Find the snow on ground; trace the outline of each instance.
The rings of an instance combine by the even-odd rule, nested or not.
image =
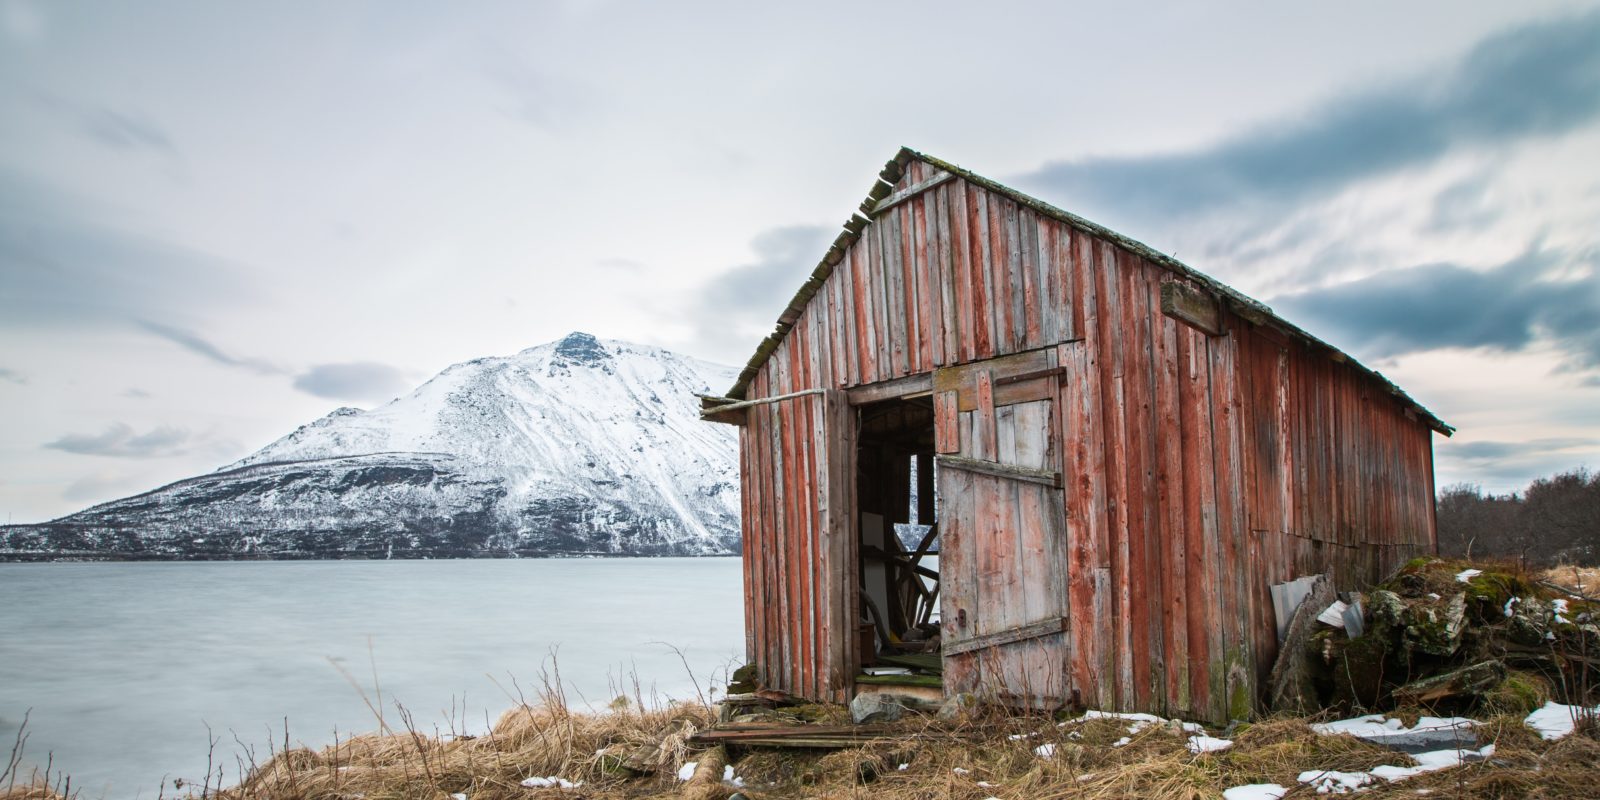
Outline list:
[[[683,764],[677,772],[677,777],[679,781],[687,781],[691,779],[698,765],[697,761],[691,761]]]
[[[1466,583],[1472,578],[1483,573],[1481,570],[1468,568],[1455,575],[1458,582]]]
[[[1364,790],[1374,785],[1379,781],[1395,782],[1426,773],[1458,766],[1463,763],[1487,759],[1494,754],[1495,746],[1490,744],[1478,749],[1451,749],[1412,754],[1412,758],[1418,762],[1416,766],[1399,766],[1385,765],[1361,772],[1321,771],[1313,770],[1300,773],[1296,780],[1313,788],[1319,793],[1345,793]]]
[[[573,789],[581,787],[583,782],[572,782],[556,776],[540,777],[536,776],[524,779],[521,783],[522,786],[530,788],[550,788]]]
[[[1231,740],[1203,735],[1190,736],[1187,742],[1188,749],[1195,754],[1225,750],[1234,744]]]
[[[1424,716],[1419,719],[1416,725],[1408,728],[1400,719],[1386,717],[1381,714],[1373,714],[1329,723],[1316,723],[1311,726],[1317,733],[1327,735],[1348,734],[1379,743],[1386,737],[1434,731],[1471,728],[1479,724],[1474,720],[1458,717],[1441,718]]]
[[[1600,705],[1588,710],[1581,706],[1566,705],[1549,701],[1541,708],[1529,714],[1524,720],[1524,724],[1538,732],[1544,740],[1554,740],[1562,738],[1574,732],[1577,719],[1586,714],[1600,716]]]
[[[1169,720],[1149,713],[1129,713],[1088,710],[1081,717],[1061,723],[1058,728],[1095,719],[1121,719],[1135,723],[1129,727],[1129,733],[1136,733],[1151,725],[1178,724],[1185,733],[1200,734],[1205,730],[1198,723]]]

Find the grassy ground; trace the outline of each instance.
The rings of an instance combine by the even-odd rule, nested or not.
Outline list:
[[[1317,735],[1304,719],[1271,719],[1235,729],[1230,750],[1197,755],[1188,752],[1185,733],[1158,724],[1130,736],[1126,720],[1094,720],[1063,725],[1046,716],[1023,717],[978,713],[956,723],[920,717],[899,724],[896,735],[863,747],[832,751],[691,749],[687,736],[712,724],[712,710],[698,705],[643,712],[625,708],[602,714],[577,714],[561,708],[523,706],[506,713],[486,736],[443,740],[402,730],[353,738],[316,752],[299,748],[275,753],[236,787],[205,793],[219,800],[448,800],[453,793],[475,800],[558,798],[728,798],[737,791],[752,800],[794,797],[871,798],[875,800],[1021,798],[1141,798],[1147,800],[1221,797],[1223,789],[1253,782],[1296,787],[1290,798],[1316,795],[1295,779],[1304,770],[1364,770],[1383,764],[1410,765],[1409,757],[1349,737]],[[1548,743],[1522,725],[1520,716],[1490,719],[1480,730],[1481,741],[1497,745],[1493,759],[1378,786],[1364,794],[1371,797],[1418,796],[1457,798],[1594,798],[1600,790],[1600,737],[1591,729]],[[652,770],[635,775],[599,753],[637,752],[646,748]],[[57,800],[49,790],[16,788],[0,792],[3,800]],[[575,789],[523,787],[523,779],[552,776],[583,784]],[[726,763],[746,785],[741,789],[722,782]],[[688,781],[679,780],[679,769],[691,760],[699,765]],[[1040,745],[1054,745],[1051,759],[1038,756]]]

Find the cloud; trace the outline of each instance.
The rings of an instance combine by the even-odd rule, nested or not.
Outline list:
[[[385,401],[396,397],[412,385],[403,371],[389,365],[373,362],[344,363],[316,365],[295,378],[293,387],[316,396],[333,399],[364,401]]]
[[[0,5],[0,27],[11,40],[22,42],[31,42],[43,38],[47,31],[46,20],[34,4],[23,0],[8,0]]]
[[[193,331],[146,320],[138,320],[137,325],[145,330],[212,361],[227,366],[241,368],[258,374],[269,375],[285,374],[287,370],[260,359],[238,357],[231,355]]]
[[[148,391],[135,387],[130,387],[122,393],[122,397],[137,399],[146,399],[152,396]]]
[[[234,266],[220,259],[168,243],[123,232],[99,219],[101,210],[88,201],[0,168],[0,326],[80,326],[87,324],[121,324],[135,317],[160,318],[176,315],[198,306],[238,305],[240,298],[259,297],[260,293],[243,285]]]
[[[1471,228],[1486,228],[1503,216],[1503,208],[1490,203],[1491,180],[1487,174],[1481,174],[1452,184],[1434,196],[1428,220],[1424,225],[1425,230],[1435,233],[1444,233]]]
[[[190,433],[185,429],[169,426],[159,426],[141,434],[125,423],[114,423],[100,434],[68,434],[42,446],[46,448],[77,454],[132,458],[152,458],[181,455],[187,452],[192,444]]]
[[[1484,39],[1453,66],[1412,80],[1335,96],[1296,120],[1281,120],[1230,137],[1210,147],[1163,155],[1104,157],[1052,163],[1015,180],[1022,186],[1070,199],[1075,208],[1135,218],[1172,218],[1256,202],[1267,206],[1332,194],[1359,180],[1429,164],[1456,148],[1496,146],[1531,136],[1555,135],[1573,131],[1600,116],[1600,11],[1518,27]]]
[[[758,258],[753,262],[735,266],[720,273],[704,284],[694,302],[698,341],[696,351],[731,359],[746,357],[760,339],[772,331],[778,316],[817,264],[838,231],[824,226],[787,226],[767,230],[757,235],[750,243]]]
[[[1469,441],[1439,440],[1436,446],[1441,469],[1473,475],[1475,479],[1487,482],[1493,492],[1498,487],[1520,488],[1535,478],[1582,466],[1600,464],[1600,440],[1576,437],[1553,437],[1518,441]]]
[[[0,380],[6,381],[20,385],[26,385],[28,381],[27,377],[21,373],[8,368],[0,367]]]
[[[176,149],[170,137],[153,122],[140,116],[104,108],[94,108],[83,111],[80,115],[80,122],[85,133],[92,139],[108,147],[127,150],[147,149],[170,155],[176,155]]]
[[[577,85],[535,67],[520,54],[504,47],[486,43],[481,54],[483,60],[481,71],[508,102],[501,110],[507,117],[544,129],[558,129],[584,109],[593,93],[583,91]]]
[[[1345,345],[1367,358],[1383,358],[1442,348],[1478,348],[1515,353],[1538,341],[1550,341],[1568,356],[1568,366],[1585,370],[1600,367],[1600,259],[1592,251],[1576,257],[1534,245],[1521,255],[1490,270],[1478,271],[1448,262],[1382,272],[1361,279],[1324,288],[1276,297],[1268,301],[1277,311],[1315,331],[1330,331]]]

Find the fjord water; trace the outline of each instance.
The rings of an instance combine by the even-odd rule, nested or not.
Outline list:
[[[155,798],[164,780],[170,797],[174,778],[199,781],[206,771],[209,736],[220,739],[213,758],[237,781],[236,756],[248,757],[235,736],[265,761],[271,739],[281,745],[286,720],[291,742],[319,747],[340,736],[377,730],[377,721],[340,667],[374,700],[374,669],[390,724],[398,726],[393,702],[402,703],[423,730],[478,731],[514,702],[513,678],[532,701],[552,655],[571,703],[603,707],[637,676],[646,701],[693,697],[714,675],[723,687],[729,667],[742,659],[743,631],[740,562],[737,558],[35,564],[0,564],[0,749],[7,751],[29,708],[27,760],[42,765],[48,753],[87,798]]]

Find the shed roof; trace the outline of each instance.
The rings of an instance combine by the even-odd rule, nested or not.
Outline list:
[[[1433,429],[1449,437],[1455,430],[1378,372],[1365,367],[1349,355],[1275,314],[1270,307],[1147,245],[944,160],[902,146],[880,173],[858,211],[844,223],[844,228],[778,318],[775,330],[761,342],[726,397],[742,400],[756,374],[792,328],[806,306],[870,222],[875,205],[890,195],[911,160],[918,160],[1008,198],[1032,210],[1121,247],[1165,269],[1201,285],[1230,310],[1249,321],[1271,327],[1300,342],[1327,351],[1329,355],[1370,377],[1379,387],[1400,399]]]

